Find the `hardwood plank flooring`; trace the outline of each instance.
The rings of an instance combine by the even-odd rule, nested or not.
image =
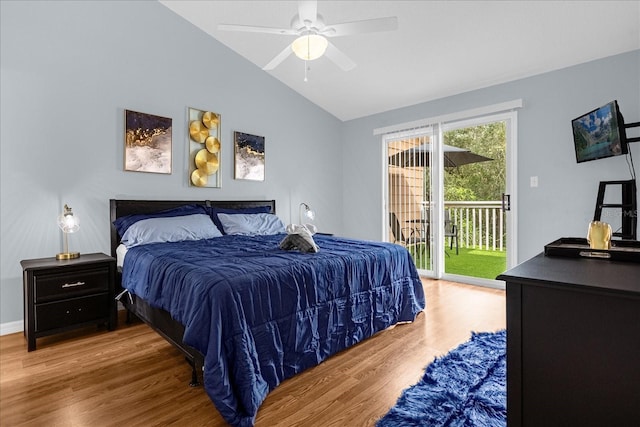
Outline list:
[[[191,371],[183,356],[155,332],[142,323],[125,324],[122,318],[118,330],[110,332],[96,327],[39,339],[36,351],[28,353],[22,332],[0,337],[0,426],[6,426],[151,426],[226,426],[202,387],[188,387]],[[476,287],[451,282],[423,279],[428,308],[413,323],[398,325],[330,358],[318,366],[284,382],[268,396],[258,412],[256,427],[287,426],[371,426],[394,405],[402,390],[417,382],[429,362],[470,338],[471,331],[495,331],[505,327],[505,291]]]

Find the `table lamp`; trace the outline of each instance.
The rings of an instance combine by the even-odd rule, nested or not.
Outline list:
[[[300,225],[304,225],[303,218],[311,221],[315,219],[315,215],[314,211],[310,209],[309,205],[304,202],[300,204],[299,217],[299,221]]]
[[[79,217],[73,214],[72,209],[66,203],[64,206],[64,211],[58,217],[57,222],[64,235],[64,252],[56,254],[56,259],[60,260],[64,260],[78,258],[81,254],[78,252],[69,252],[68,247],[68,234],[73,233],[79,230]]]

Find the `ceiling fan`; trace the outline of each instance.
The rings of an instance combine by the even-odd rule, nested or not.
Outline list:
[[[325,24],[323,17],[317,13],[317,0],[300,0],[298,4],[298,12],[292,19],[290,28],[279,28],[226,24],[218,25],[218,30],[253,32],[295,36],[299,36],[267,64],[262,69],[267,70],[272,70],[285,60],[292,53],[306,61],[310,61],[325,55],[341,69],[347,71],[353,69],[356,65],[353,61],[330,42],[326,38],[346,36],[357,34],[397,30],[398,26],[397,16],[335,24]]]

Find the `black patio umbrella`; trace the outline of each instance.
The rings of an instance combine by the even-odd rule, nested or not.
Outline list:
[[[403,151],[389,157],[389,164],[400,167],[423,167],[429,165],[430,148],[430,144],[426,143]],[[474,153],[469,150],[457,147],[447,145],[443,145],[444,163],[444,167],[455,167],[467,164],[494,160]]]

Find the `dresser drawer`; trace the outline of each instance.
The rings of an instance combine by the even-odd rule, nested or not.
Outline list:
[[[64,327],[85,322],[89,322],[96,319],[105,318],[109,317],[109,296],[107,293],[104,294],[75,298],[63,301],[40,304],[35,306],[35,330],[38,332]]]
[[[97,266],[71,271],[63,271],[49,272],[43,271],[35,273],[33,283],[35,300],[35,304],[79,296],[109,291],[109,266],[105,264],[102,266]]]

